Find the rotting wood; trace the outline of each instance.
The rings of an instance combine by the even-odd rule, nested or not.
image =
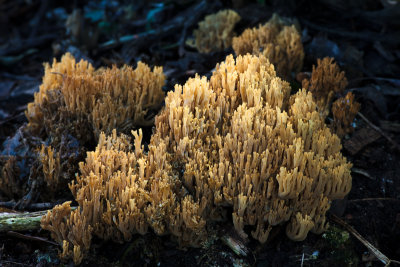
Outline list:
[[[42,216],[46,214],[48,210],[43,211],[31,212],[25,212],[11,213],[7,212],[3,213],[0,213],[0,233],[10,231],[17,231],[15,232],[21,231],[36,230],[40,228],[40,223]],[[76,207],[72,207],[71,209],[76,209]]]

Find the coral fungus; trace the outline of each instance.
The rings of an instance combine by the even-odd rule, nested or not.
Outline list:
[[[354,100],[354,96],[350,91],[346,96],[338,99],[332,104],[333,122],[332,126],[336,134],[340,137],[342,137],[347,134],[352,132],[354,129],[351,125],[354,119],[360,108],[360,104]]]
[[[53,192],[57,191],[58,188],[60,184],[61,184],[59,180],[60,176],[60,153],[55,153],[54,149],[50,148],[52,147],[50,146],[46,148],[43,144],[40,153],[40,160],[42,164],[43,168],[43,171],[44,179],[48,188]]]
[[[330,132],[318,112],[311,94],[303,90],[291,96],[289,84],[277,77],[274,68],[263,55],[258,56],[246,55],[235,58],[231,56],[217,66],[210,79],[197,77],[190,79],[182,86],[178,85],[165,99],[165,107],[155,120],[155,130],[148,147],[148,153],[143,150],[141,132],[133,132],[134,140],[133,145],[125,134],[118,135],[115,130],[110,137],[101,133],[96,150],[87,154],[86,161],[80,164],[80,174],[70,188],[80,207],[72,212],[68,203],[54,209],[44,216],[41,223],[63,247],[62,257],[74,258],[75,263],[79,263],[90,245],[91,236],[118,241],[130,240],[135,233],[144,234],[151,228],[158,235],[168,234],[178,240],[181,245],[195,246],[207,238],[207,226],[216,221],[226,220],[230,210],[235,229],[243,237],[248,236],[247,225],[252,236],[261,242],[266,241],[273,226],[285,223],[287,236],[294,240],[304,240],[309,232],[321,233],[327,226],[325,215],[333,199],[343,198],[351,189],[350,163],[342,156],[340,139]],[[77,231],[78,227],[86,230],[81,234]]]
[[[44,124],[45,113],[50,106],[45,104],[53,98],[49,94],[59,94],[61,98],[61,107],[73,121],[82,120],[89,122],[97,136],[103,131],[109,134],[115,128],[121,131],[137,126],[147,126],[153,123],[152,117],[148,117],[150,110],[158,110],[164,98],[162,88],[165,78],[161,67],[154,67],[153,73],[146,64],[139,62],[136,69],[126,66],[119,68],[115,67],[95,70],[89,62],[81,60],[78,64],[68,52],[58,63],[55,59],[52,65],[45,64],[45,72],[40,90],[35,96],[34,102],[29,104],[26,113],[29,122],[29,126],[35,133],[48,126]]]
[[[316,102],[318,110],[323,117],[326,117],[329,113],[332,102],[335,94],[342,93],[347,85],[348,83],[344,71],[340,71],[339,66],[335,63],[333,58],[327,57],[322,59],[318,59],[317,66],[313,66],[311,77],[310,79],[304,79],[302,82],[302,87],[313,93],[314,101]]]
[[[88,62],[84,60],[77,62],[68,52],[60,61],[54,60],[52,65],[45,63],[45,72],[39,92],[35,93],[34,102],[29,104],[26,113],[29,123],[16,138],[20,146],[24,146],[28,153],[9,160],[3,168],[3,175],[0,174],[0,190],[10,195],[16,195],[27,194],[26,190],[17,190],[16,184],[32,183],[32,180],[38,181],[36,191],[45,191],[51,196],[65,188],[78,170],[78,162],[83,160],[87,149],[95,146],[101,131],[110,134],[114,128],[119,132],[129,132],[133,128],[153,125],[156,112],[160,109],[165,95],[162,89],[165,78],[161,67],[154,67],[153,71],[144,63],[138,62],[136,70],[128,66],[96,69]],[[25,177],[18,177],[18,166],[29,165],[30,170]],[[28,136],[29,142],[25,140],[23,136]],[[39,194],[43,197],[48,194]],[[24,144],[29,143],[29,148]],[[11,193],[5,192],[12,189]]]
[[[274,14],[270,20],[264,25],[260,25],[258,28],[246,29],[240,36],[233,38],[232,45],[236,55],[245,55],[246,53],[250,53],[256,55],[262,54],[275,66],[278,76],[285,78],[290,78],[292,72],[298,73],[303,66],[304,52],[300,34],[294,25],[290,25],[276,14]]]
[[[222,50],[231,46],[232,40],[234,36],[233,30],[236,23],[240,20],[240,16],[236,12],[232,10],[222,10],[217,13],[206,16],[204,20],[199,23],[199,28],[193,32],[195,39],[195,44],[197,48],[200,52],[205,53],[213,52]]]
[[[14,156],[10,156],[7,160],[1,159],[0,166],[3,166],[0,169],[0,192],[7,196],[8,198],[12,199],[16,196],[22,195],[25,189],[22,182],[19,178],[20,170],[17,165],[17,158]]]

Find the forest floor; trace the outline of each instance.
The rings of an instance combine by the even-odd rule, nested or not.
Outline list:
[[[391,258],[391,266],[400,265],[394,261],[400,259],[400,32],[400,2],[395,0],[320,1],[256,1],[244,4],[239,1],[201,1],[181,0],[160,2],[152,1],[135,1],[134,5],[122,0],[105,1],[78,1],[0,0],[0,23],[5,26],[0,28],[0,144],[13,136],[26,121],[25,110],[41,83],[44,62],[49,62],[67,52],[91,62],[96,67],[128,64],[133,66],[140,60],[152,66],[163,66],[167,77],[166,91],[172,91],[175,84],[182,84],[196,73],[209,76],[217,63],[234,51],[230,48],[218,53],[202,54],[185,43],[204,16],[226,8],[234,9],[242,18],[235,28],[236,33],[266,22],[274,12],[287,17],[296,18],[300,25],[305,54],[303,73],[311,72],[318,58],[332,56],[344,71],[349,82],[345,92],[351,91],[361,105],[360,114],[355,118],[354,131],[343,139],[343,153],[353,165],[352,174],[353,181],[352,190],[345,200],[335,202],[328,216],[330,227],[323,235],[309,234],[304,242],[293,242],[286,237],[284,227],[275,227],[267,244],[261,244],[253,240],[246,244],[248,251],[247,256],[237,256],[224,240],[227,235],[234,238],[233,225],[215,226],[209,239],[201,248],[178,249],[168,237],[160,237],[150,233],[123,244],[94,240],[89,256],[81,264],[93,266],[302,266],[385,266]],[[0,266],[56,266],[61,264],[57,256],[60,247],[46,241],[49,235],[45,230],[0,233]],[[82,18],[66,25],[68,15],[79,9],[84,11]],[[356,236],[355,232],[383,254],[380,259],[362,242]],[[302,85],[294,78],[291,85],[298,88]],[[6,203],[10,200],[0,194],[0,203]],[[78,36],[72,33],[77,30],[83,33]]]

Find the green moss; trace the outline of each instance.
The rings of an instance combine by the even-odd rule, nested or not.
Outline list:
[[[353,246],[352,240],[350,238],[350,234],[346,231],[339,228],[335,226],[330,226],[328,230],[322,235],[323,241],[322,246],[322,250],[327,254],[326,258],[328,262],[326,262],[327,266],[331,264],[336,265],[340,264],[347,266],[357,266],[359,261],[358,257],[355,252]]]
[[[350,236],[348,232],[334,226],[331,226],[322,236],[328,243],[333,248],[339,248],[346,244],[349,240]]]

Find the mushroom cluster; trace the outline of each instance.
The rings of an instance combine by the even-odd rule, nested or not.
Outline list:
[[[43,202],[52,198],[60,192],[65,192],[68,183],[74,179],[75,174],[78,170],[78,163],[84,159],[87,149],[94,148],[102,131],[110,135],[113,129],[128,133],[133,129],[154,124],[154,117],[161,107],[165,96],[162,88],[165,82],[165,76],[161,67],[154,67],[153,72],[146,64],[139,62],[135,69],[129,66],[95,69],[88,61],[82,60],[78,63],[71,54],[67,53],[58,62],[55,58],[52,64],[46,64],[43,79],[39,92],[35,93],[34,102],[28,104],[26,115],[28,122],[10,141],[20,152],[11,151],[8,159],[4,164],[0,161],[0,191],[12,198],[20,198],[25,195],[29,197],[27,201],[40,197]]]
[[[274,13],[272,17],[267,23],[256,28],[251,28],[247,29],[239,36],[233,38],[232,45],[236,55],[244,55],[248,53],[255,55],[263,55],[275,66],[278,76],[287,79],[292,79],[292,72],[296,73],[300,71],[303,65],[304,53],[303,45],[301,41],[301,36],[296,26],[287,19],[283,19]]]
[[[41,227],[50,231],[53,238],[63,246],[62,258],[73,258],[75,263],[79,264],[90,247],[92,236],[120,242],[130,240],[134,234],[145,234],[149,229],[160,235],[168,234],[184,246],[196,246],[206,239],[208,225],[231,218],[237,232],[244,237],[250,235],[261,242],[266,241],[273,226],[285,223],[287,236],[293,240],[304,240],[309,232],[322,233],[327,227],[325,215],[332,200],[343,198],[351,189],[350,164],[341,153],[340,138],[331,132],[321,117],[311,94],[304,89],[291,96],[289,84],[277,76],[274,67],[264,55],[248,55],[235,58],[231,55],[223,62],[217,65],[210,79],[197,76],[188,80],[183,86],[177,84],[174,91],[169,92],[165,100],[165,107],[155,119],[155,129],[147,149],[142,144],[142,131],[134,131],[132,141],[129,136],[113,131],[110,136],[101,132],[96,150],[88,153],[85,162],[80,163],[80,174],[69,186],[80,207],[72,211],[69,203],[58,206],[42,218]]]
[[[204,20],[198,23],[199,27],[193,32],[195,39],[195,45],[199,52],[203,53],[207,53],[219,51],[223,50],[231,46],[232,42],[232,38],[235,36],[234,29],[236,24],[241,18],[235,11],[227,9],[228,10],[222,10],[217,13],[206,16]]]

